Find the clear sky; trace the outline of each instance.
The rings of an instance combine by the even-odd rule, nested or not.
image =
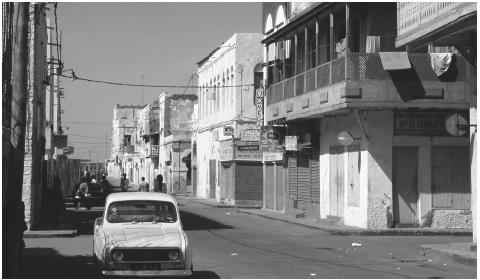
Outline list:
[[[175,85],[186,85],[191,75],[196,72],[196,63],[235,33],[261,32],[261,3],[132,3],[63,3],[58,4],[58,27],[62,34],[62,58],[66,69],[73,69],[77,76],[93,79],[141,84],[141,72],[144,76],[144,84]],[[108,134],[107,154],[110,155],[111,127],[114,105],[142,104],[142,88],[96,84],[62,78],[61,84],[65,92],[65,97],[62,101],[62,106],[65,112],[62,116],[63,127],[68,127],[69,142],[75,146],[75,154],[70,158],[88,158],[90,153],[93,161],[104,160],[106,152],[104,134]],[[150,104],[164,91],[182,93],[183,89],[144,88],[144,104]],[[195,93],[195,89],[189,89],[187,93]],[[92,124],[81,124],[73,122],[84,122]]]

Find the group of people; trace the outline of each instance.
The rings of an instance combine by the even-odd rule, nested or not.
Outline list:
[[[128,189],[129,184],[129,180],[127,178],[126,173],[123,173],[120,180],[120,186],[122,190],[122,192],[126,192]],[[145,181],[145,177],[141,177],[141,179],[139,191],[144,192],[150,192],[150,187],[149,183]],[[158,188],[159,193],[160,192],[165,192],[163,185],[163,176],[161,175],[157,175],[156,180],[157,178]],[[157,190],[154,189],[153,191],[157,191]]]

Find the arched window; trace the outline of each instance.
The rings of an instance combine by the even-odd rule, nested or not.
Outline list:
[[[275,27],[277,27],[285,23],[285,14],[283,5],[280,5],[277,10],[275,21]]]
[[[271,14],[268,14],[265,24],[265,30],[264,32],[265,34],[270,32],[273,28],[273,23]]]

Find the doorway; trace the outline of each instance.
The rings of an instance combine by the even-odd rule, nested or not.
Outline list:
[[[394,227],[414,227],[419,225],[418,215],[417,217],[418,209],[418,147],[394,147],[393,150],[393,221]]]

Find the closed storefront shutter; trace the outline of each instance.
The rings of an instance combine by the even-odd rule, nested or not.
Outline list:
[[[263,201],[263,168],[261,162],[251,162],[247,163],[235,163],[235,200],[256,200]]]
[[[320,191],[320,174],[319,155],[319,151],[320,150],[316,149],[312,151],[310,162],[310,200],[315,203],[319,203]]]
[[[298,208],[303,209],[308,208],[306,204],[310,203],[310,149],[305,149],[298,153],[299,156],[297,160],[297,169],[298,191]]]
[[[288,164],[289,179],[288,186],[288,195],[289,199],[295,200],[299,199],[297,197],[298,193],[297,176],[297,161],[296,154],[292,153],[293,154],[289,155]]]

